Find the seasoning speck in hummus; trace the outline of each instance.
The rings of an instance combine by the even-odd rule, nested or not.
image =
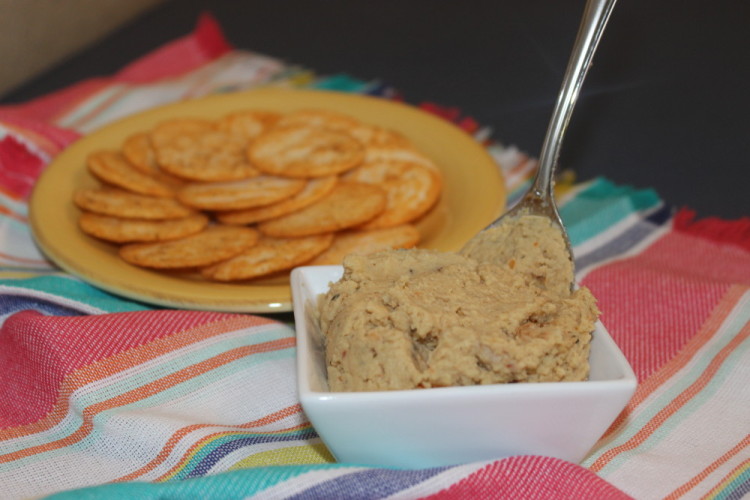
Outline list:
[[[518,382],[572,381],[586,380],[589,369],[588,359],[591,335],[599,314],[594,296],[585,288],[571,289],[573,269],[559,230],[544,217],[524,216],[512,224],[503,224],[484,232],[479,240],[470,243],[460,254],[421,249],[391,250],[369,255],[350,255],[344,261],[344,275],[319,299],[319,323],[324,336],[329,387],[333,391],[373,391]]]

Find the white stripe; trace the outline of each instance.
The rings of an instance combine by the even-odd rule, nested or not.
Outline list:
[[[684,407],[642,445],[643,450],[637,450],[614,472],[602,476],[636,498],[644,498],[647,494],[660,499],[668,494],[678,485],[683,484],[701,472],[712,462],[720,457],[745,437],[750,429],[750,383],[750,349],[745,348],[737,362],[735,370],[728,374],[724,383],[714,380],[711,385],[720,384],[715,394],[708,395],[698,408]],[[709,489],[715,485],[705,480],[701,488]],[[722,466],[723,476],[731,470],[730,466]],[[632,477],[639,477],[637,482],[632,481]]]
[[[750,452],[746,447],[744,450],[737,453],[719,467],[707,475],[696,485],[686,493],[684,497],[705,498],[711,490],[718,485],[735,470],[740,468],[749,458]],[[707,467],[710,461],[706,460],[705,464]],[[743,498],[747,499],[747,495]]]
[[[719,350],[733,337],[728,328],[731,324],[744,319],[741,315],[747,315],[750,310],[750,291],[744,294],[737,304],[722,322],[715,333],[692,357],[682,368],[653,391],[632,410],[628,420],[632,423],[605,442],[599,443],[597,450],[586,458],[584,465],[589,466],[605,452],[610,449],[622,445],[642,429],[631,424],[644,419],[650,420],[655,414],[672,401],[676,395],[682,392],[694,381],[695,375],[688,379],[688,374],[700,369],[699,365],[708,364],[713,357],[712,353]]]
[[[500,165],[505,170],[509,170],[513,168],[523,160],[525,161],[527,158],[516,146],[507,146],[495,143],[488,146],[487,151]]]
[[[490,139],[493,133],[492,127],[485,126],[478,129],[474,134],[474,138],[479,142],[484,142]]]
[[[658,240],[664,235],[672,230],[672,221],[657,227],[647,236],[627,250],[612,256],[606,259],[598,261],[585,268],[576,268],[576,279],[579,281],[583,280],[585,276],[594,270],[616,261],[624,260],[639,254]],[[636,223],[642,220],[642,214],[632,214],[613,226],[582,243],[573,247],[573,252],[576,259],[580,258],[602,247],[627,231]]]
[[[57,120],[56,124],[61,127],[76,130],[74,124],[84,116],[92,111],[123,89],[127,87],[127,84],[117,83],[113,83],[88,97],[85,101],[80,103],[66,115],[62,116]]]
[[[750,341],[746,341],[731,354],[731,371],[726,365],[689,401],[660,426],[658,430],[634,450],[623,452],[598,474],[636,498],[662,498],[680,485],[686,483],[742,440],[750,429],[750,383]],[[651,418],[673,401],[676,395],[684,392],[703,372],[719,351],[732,340],[740,327],[750,321],[750,291],[746,293],[727,317],[712,338],[692,357],[690,361],[635,408],[629,420],[633,422]],[[691,491],[688,495],[697,497],[711,489],[748,455],[745,451],[742,460],[738,457],[721,466],[719,470],[703,481],[697,489]],[[609,442],[606,447],[585,462],[590,464],[605,451],[629,441],[640,429],[631,425]],[[632,481],[633,476],[640,479],[636,482]]]
[[[513,191],[523,184],[525,182],[531,180],[533,174],[537,165],[537,159],[527,158],[523,164],[522,168],[512,173],[510,172],[506,172],[506,181],[509,191]]]
[[[148,463],[162,451],[167,440],[179,430],[191,425],[203,422],[211,426],[191,432],[180,440],[165,461],[141,479],[147,480],[166,473],[177,464],[196,442],[215,432],[236,431],[231,426],[266,416],[269,411],[295,405],[297,401],[294,383],[288,375],[294,371],[294,358],[285,358],[258,365],[250,365],[178,398],[147,408],[126,408],[96,417],[93,434],[76,444],[1,466],[0,483],[13,484],[19,490],[12,492],[15,497],[39,496],[49,491],[78,487],[112,481]],[[301,424],[304,418],[301,413],[297,413],[253,430],[263,430],[274,426],[278,429]],[[263,387],[253,387],[247,381],[263,379]]]
[[[182,358],[187,358],[212,346],[226,341],[237,342],[243,334],[249,337],[256,333],[277,328],[277,324],[268,324],[234,330],[189,344],[183,347],[108,376],[89,383],[75,390],[69,397],[69,402],[74,405],[78,402],[87,400],[91,394],[101,390],[109,389],[113,396],[120,393],[118,388],[128,384],[129,379],[136,377],[156,368],[164,366],[164,375],[171,373],[176,367],[182,365],[176,362]],[[81,409],[71,405],[66,415],[58,424],[49,429],[27,436],[23,436],[2,441],[3,451],[7,453],[60,439],[79,427],[81,420]],[[176,403],[191,396],[187,394],[178,399],[174,400]]]

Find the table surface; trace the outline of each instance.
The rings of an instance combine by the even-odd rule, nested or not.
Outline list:
[[[200,12],[209,11],[219,20],[229,41],[236,47],[259,52],[314,69],[321,74],[347,73],[361,79],[379,79],[400,89],[408,102],[430,101],[458,108],[494,130],[494,137],[534,155],[538,154],[583,10],[584,1],[528,0],[520,3],[501,0],[382,0],[375,2],[336,0],[285,0],[277,2],[222,0],[170,0],[2,99],[2,103],[22,102],[85,78],[109,74],[157,46],[191,31]],[[695,209],[699,215],[732,218],[750,215],[748,188],[750,184],[750,93],[746,90],[750,74],[750,29],[750,2],[683,0],[621,0],[616,6],[580,96],[561,154],[560,165],[575,171],[580,181],[599,176],[639,188],[652,187],[671,205]]]

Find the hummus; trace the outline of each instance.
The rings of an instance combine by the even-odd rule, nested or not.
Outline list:
[[[593,296],[587,288],[571,289],[573,269],[562,234],[545,217],[523,216],[513,223],[500,225],[484,232],[460,253],[447,253],[424,249],[390,250],[370,255],[351,255],[344,259],[344,275],[319,299],[319,323],[324,336],[329,387],[333,391],[372,391],[518,382],[569,381],[585,380],[589,373],[588,357],[591,335],[599,313]]]

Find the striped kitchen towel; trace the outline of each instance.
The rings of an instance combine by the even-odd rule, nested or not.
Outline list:
[[[652,190],[616,185],[602,178],[578,182],[566,172],[557,183],[562,215],[573,241],[579,280],[597,295],[604,323],[633,366],[640,384],[631,402],[583,462],[576,465],[548,457],[524,456],[433,469],[399,470],[335,463],[302,411],[296,396],[293,331],[286,322],[265,316],[159,309],[103,292],[56,268],[36,249],[27,224],[27,200],[35,180],[52,158],[78,137],[126,115],[168,102],[263,85],[325,88],[401,99],[396,89],[379,82],[365,82],[343,75],[323,76],[263,55],[232,48],[211,16],[203,16],[193,33],[160,47],[111,76],[87,80],[31,102],[0,107],[0,453],[0,498],[515,498],[742,498],[750,491],[750,218],[728,221],[697,217],[688,209],[673,209]],[[506,177],[511,205],[523,193],[536,166],[534,159],[491,138],[491,131],[451,108],[419,104],[469,131],[488,148]]]

